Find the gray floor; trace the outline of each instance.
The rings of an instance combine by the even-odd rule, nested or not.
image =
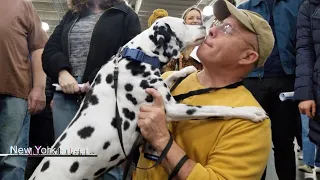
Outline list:
[[[268,164],[266,180],[278,180],[278,177],[277,177],[274,165],[273,152],[271,152]],[[304,173],[297,170],[297,179],[295,180],[320,180],[320,175],[317,175],[308,173]],[[295,157],[297,157],[296,159],[297,163],[297,167],[304,163],[300,160],[298,160],[298,156]],[[296,149],[296,154],[298,154],[297,151]]]

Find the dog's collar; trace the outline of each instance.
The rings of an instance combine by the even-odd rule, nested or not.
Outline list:
[[[121,53],[121,56],[124,58],[130,59],[131,60],[138,61],[142,62],[147,63],[157,68],[160,68],[160,62],[158,58],[156,57],[151,57],[147,55],[142,51],[138,49],[131,49],[126,47],[126,49],[125,47]]]

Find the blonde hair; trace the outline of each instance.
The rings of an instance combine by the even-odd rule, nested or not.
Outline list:
[[[201,21],[203,24],[203,17],[202,12],[198,7],[194,5],[195,6],[192,6],[186,9],[182,15],[182,19],[187,20],[185,19],[187,15],[190,11],[195,10],[199,12],[201,17]]]

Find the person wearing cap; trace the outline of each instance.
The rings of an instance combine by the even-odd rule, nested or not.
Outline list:
[[[271,148],[271,129],[270,118],[257,123],[245,119],[180,121],[167,124],[162,96],[155,89],[146,89],[147,93],[152,95],[154,101],[152,105],[141,105],[138,117],[138,126],[143,137],[155,150],[155,155],[149,157],[150,153],[142,148],[137,166],[141,168],[147,168],[152,167],[160,154],[168,150],[161,164],[153,168],[146,170],[136,168],[133,180],[181,179],[196,180],[255,180],[260,179],[266,166]],[[261,107],[249,91],[240,83],[254,67],[262,67],[272,50],[274,43],[273,31],[265,19],[256,13],[246,10],[239,10],[226,0],[218,0],[214,5],[215,20],[205,40],[199,47],[197,54],[203,65],[203,70],[191,74],[181,81],[172,92],[173,96],[187,93],[191,91],[200,91],[207,88],[216,88],[216,90],[198,94],[184,99],[175,100],[181,103],[189,105],[219,105],[235,107],[248,106]],[[167,78],[172,72],[163,73],[163,78]]]
[[[274,148],[275,165],[277,174],[280,180],[296,180],[296,161],[293,142],[295,137],[301,136],[299,112],[296,101],[280,101],[279,94],[283,92],[290,92],[294,91],[296,60],[296,53],[295,48],[296,40],[297,16],[299,7],[304,0],[250,0],[239,5],[238,9],[244,9],[253,11],[261,15],[269,24],[273,31],[275,42],[273,50],[266,62],[265,66],[260,68],[255,68],[245,79],[244,84],[270,116],[272,123],[272,137]],[[265,179],[265,172],[262,178]]]
[[[158,19],[163,17],[167,17],[168,16],[168,12],[166,10],[162,9],[156,9],[156,11],[155,9],[150,17],[149,16],[148,23],[148,28]]]

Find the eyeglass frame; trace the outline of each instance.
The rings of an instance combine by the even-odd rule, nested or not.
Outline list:
[[[215,26],[222,32],[225,34],[233,35],[233,31],[234,32],[238,33],[245,42],[252,47],[255,52],[256,50],[256,49],[252,44],[248,42],[244,36],[238,31],[234,28],[234,26],[228,23],[224,23],[216,19],[214,19],[212,25],[211,24],[210,29],[213,25]],[[229,32],[226,31],[229,29]]]

